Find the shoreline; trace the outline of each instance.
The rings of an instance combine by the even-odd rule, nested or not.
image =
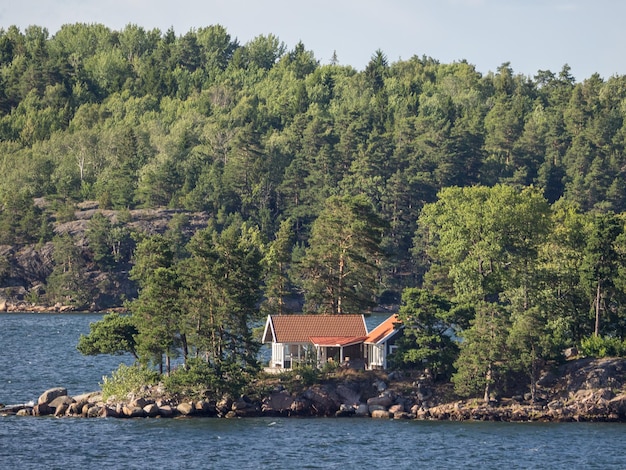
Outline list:
[[[441,388],[422,375],[415,380],[393,372],[389,374],[379,371],[347,371],[330,379],[312,385],[295,387],[293,383],[287,384],[287,388],[277,379],[272,383],[266,383],[265,391],[254,396],[232,397],[228,395],[197,400],[165,396],[159,385],[141,387],[141,392],[119,399],[114,397],[104,402],[101,390],[69,397],[66,387],[58,387],[47,390],[40,395],[36,403],[13,405],[0,405],[0,416],[29,416],[129,418],[170,418],[203,417],[216,418],[277,417],[358,417],[378,419],[437,421],[551,422],[626,422],[626,391],[623,387],[626,370],[626,359],[619,358],[579,359],[563,365],[557,370],[545,374],[538,384],[541,399],[534,403],[524,396],[505,397],[487,404],[475,399],[453,399]]]

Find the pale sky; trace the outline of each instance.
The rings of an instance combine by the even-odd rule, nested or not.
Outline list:
[[[114,30],[122,30],[129,22],[148,30],[157,28],[164,32],[171,26],[179,37],[192,29],[220,24],[242,45],[259,35],[275,34],[290,50],[301,40],[322,64],[328,64],[335,50],[340,64],[362,70],[378,48],[385,53],[390,63],[426,54],[444,64],[465,59],[484,75],[508,61],[514,72],[533,77],[538,70],[560,71],[566,63],[578,83],[597,72],[604,80],[614,75],[626,75],[626,1],[620,0],[309,0],[130,0],[0,0],[0,29],[15,25],[23,31],[29,24],[47,28],[51,36],[65,23],[101,23]]]

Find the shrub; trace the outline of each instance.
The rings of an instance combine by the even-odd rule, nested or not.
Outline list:
[[[117,370],[112,372],[110,377],[104,375],[101,386],[103,394],[103,398],[105,401],[111,398],[115,398],[119,400],[123,400],[131,393],[139,393],[143,386],[156,384],[160,377],[158,373],[144,366],[134,364],[130,366],[121,363]]]
[[[590,336],[581,340],[580,348],[580,352],[583,356],[600,358],[605,357],[620,357],[626,355],[626,343],[618,338],[610,337]]]
[[[216,375],[215,370],[204,360],[197,358],[192,358],[187,361],[186,366],[177,369],[164,379],[164,387],[170,394],[196,399],[206,398],[208,394],[217,389],[219,384],[219,379]]]

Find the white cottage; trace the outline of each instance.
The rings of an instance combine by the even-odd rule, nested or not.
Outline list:
[[[268,315],[262,341],[272,344],[272,353],[269,367],[273,370],[291,369],[304,363],[320,365],[332,361],[358,368],[387,368],[386,354],[393,350],[392,344],[396,333],[395,326],[398,321],[395,315],[368,334],[364,316],[360,315]]]
[[[397,350],[396,341],[402,334],[403,327],[398,315],[394,314],[382,323],[372,330],[364,341],[364,351],[366,366],[369,369],[387,369],[388,365],[387,362],[388,356]]]
[[[263,343],[272,343],[272,355],[269,368],[278,369],[290,369],[302,363],[315,363],[319,365],[329,361],[345,362],[347,358],[356,359],[363,359],[363,342],[367,335],[367,331],[363,315],[268,315],[263,337]]]

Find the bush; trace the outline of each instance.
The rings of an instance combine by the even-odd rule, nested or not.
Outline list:
[[[164,386],[167,392],[176,395],[196,399],[206,398],[210,393],[218,388],[219,383],[219,379],[216,375],[215,370],[204,360],[197,358],[192,358],[187,361],[186,366],[177,369],[164,379]]]
[[[626,355],[626,343],[618,338],[610,337],[591,336],[581,340],[580,349],[581,356],[600,358],[606,357],[621,357]]]
[[[138,394],[143,386],[156,384],[160,377],[158,373],[144,366],[135,365],[128,366],[121,363],[117,370],[112,372],[111,377],[104,376],[101,386],[103,394],[103,398],[105,401],[112,397],[118,400],[125,400],[130,393]]]

